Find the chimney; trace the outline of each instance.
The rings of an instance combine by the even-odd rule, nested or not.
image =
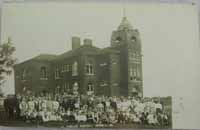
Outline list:
[[[72,37],[72,50],[79,48],[81,46],[81,42],[79,37],[74,37],[76,36]]]
[[[92,40],[90,39],[86,39],[88,38],[84,39],[84,41],[83,41],[85,46],[92,46]]]

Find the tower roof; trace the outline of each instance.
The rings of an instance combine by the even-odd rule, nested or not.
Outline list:
[[[121,22],[119,26],[118,25],[118,30],[123,30],[127,29],[128,30],[132,30],[134,28],[132,26],[126,17],[123,17]]]

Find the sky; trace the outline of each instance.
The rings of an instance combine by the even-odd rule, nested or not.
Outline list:
[[[173,119],[174,128],[200,128],[199,120],[200,108],[199,87],[200,81],[199,64],[199,48],[200,46],[199,41],[198,10],[195,5],[187,4],[167,4],[121,3],[103,2],[99,3],[91,2],[50,2],[46,3],[40,2],[33,2],[29,3],[5,3],[2,9],[1,34],[1,42],[7,41],[7,37],[11,37],[16,50],[14,55],[18,60],[19,63],[43,53],[54,54],[60,54],[71,49],[71,36],[80,36],[83,42],[83,38],[91,38],[93,41],[93,45],[102,48],[110,45],[110,39],[112,31],[116,30],[120,23],[123,16],[123,9],[125,6],[126,12],[126,16],[134,28],[139,30],[142,42],[143,64],[144,96],[173,96],[173,101],[174,121]],[[12,74],[8,79],[3,88],[5,93],[14,93],[14,79]],[[184,107],[179,107],[182,102]],[[181,111],[178,115],[176,111]],[[187,119],[188,123],[184,124]]]

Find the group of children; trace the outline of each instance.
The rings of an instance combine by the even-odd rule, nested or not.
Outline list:
[[[146,99],[142,98],[126,97],[115,97],[93,96],[77,96],[64,94],[62,95],[57,95],[51,96],[53,95],[37,96],[21,96],[18,98],[19,102],[20,116],[24,121],[37,121],[41,122],[58,121],[64,122],[66,124],[76,124],[85,123],[93,125],[94,124],[113,124],[111,125],[118,124],[134,124],[157,125],[169,125],[170,115],[164,108],[165,107],[159,100],[155,100],[151,98]]]

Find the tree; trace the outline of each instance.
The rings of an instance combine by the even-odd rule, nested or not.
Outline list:
[[[8,42],[6,42],[2,44],[0,44],[0,85],[1,87],[4,82],[5,84],[5,78],[7,75],[11,75],[12,73],[13,67],[16,62],[16,58],[13,57],[13,54],[15,50],[15,48],[12,43],[11,40],[10,36],[7,41]]]

